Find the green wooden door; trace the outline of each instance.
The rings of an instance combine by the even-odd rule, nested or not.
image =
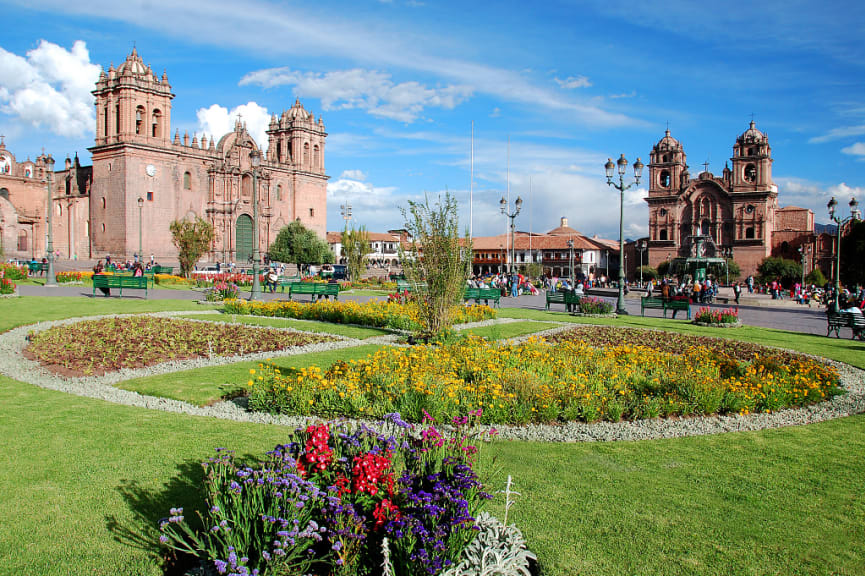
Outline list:
[[[236,262],[239,264],[246,264],[252,256],[253,246],[253,221],[251,217],[245,214],[243,214],[238,217],[236,224]]]

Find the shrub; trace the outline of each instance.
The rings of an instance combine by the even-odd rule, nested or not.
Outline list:
[[[168,548],[198,557],[221,573],[242,574],[376,574],[383,563],[383,540],[387,538],[388,560],[394,573],[412,576],[437,574],[455,564],[476,533],[475,516],[486,498],[474,467],[479,435],[469,419],[454,420],[455,431],[446,437],[431,424],[416,432],[396,414],[388,414],[377,430],[362,425],[352,432],[342,427],[320,424],[296,430],[285,445],[279,445],[262,460],[246,466],[238,465],[230,451],[222,450],[203,464],[206,508],[199,512],[202,528],[194,529],[181,508],[171,508],[169,517],[160,522],[160,542]]]
[[[0,278],[0,294],[5,295],[13,294],[16,289],[16,284],[10,280],[4,277]]]
[[[579,306],[580,312],[584,314],[601,315],[611,314],[615,307],[609,302],[600,298],[594,297],[584,297],[580,299]]]
[[[718,324],[734,324],[738,322],[738,310],[734,308],[730,308],[721,310],[714,309],[707,307],[701,307],[695,315],[693,321],[695,323]]]
[[[10,264],[0,263],[0,277],[6,278],[12,280],[22,280],[28,278],[29,270],[27,266],[17,266]]]

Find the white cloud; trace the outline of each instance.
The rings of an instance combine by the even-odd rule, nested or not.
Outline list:
[[[417,82],[394,83],[389,74],[383,72],[360,69],[343,70],[325,73],[299,72],[284,67],[255,71],[244,76],[240,81],[241,85],[253,84],[268,88],[284,85],[293,85],[296,95],[321,99],[323,110],[345,109],[362,109],[373,115],[408,122],[414,121],[426,108],[433,107],[452,109],[471,96],[472,90],[465,86],[450,85],[439,88],[429,88]]]
[[[246,124],[248,131],[262,150],[266,150],[268,142],[266,131],[270,122],[271,116],[266,109],[255,102],[250,102],[246,104],[237,106],[230,111],[226,108],[215,103],[207,108],[202,108],[197,111],[197,116],[201,131],[210,137],[218,140],[227,133],[234,130],[235,123],[239,115],[242,122]]]
[[[91,63],[85,42],[77,40],[69,51],[59,46],[43,40],[38,47],[28,52],[24,58],[0,48],[0,109],[2,113],[19,118],[23,123],[36,128],[46,127],[58,135],[69,137],[80,137],[95,130],[95,116],[91,91],[99,76],[100,66]]]
[[[636,91],[632,91],[628,93],[611,94],[609,98],[613,99],[632,98],[636,96]]]
[[[575,77],[569,77],[563,80],[556,77],[555,82],[559,84],[562,88],[569,89],[583,88],[592,86],[592,84],[589,80],[588,77],[580,75]]]
[[[376,187],[371,183],[349,178],[345,176],[340,179],[328,182],[327,189],[328,204],[333,207],[347,203],[351,204],[354,223],[359,226],[363,224],[369,231],[382,232],[403,226],[404,221],[399,206],[405,206],[408,197],[399,195],[397,189],[393,187]],[[340,230],[344,224],[338,210],[329,210],[328,230]]]
[[[833,129],[821,136],[813,137],[809,139],[809,143],[823,143],[840,139],[852,136],[856,136],[865,135],[865,125],[860,125],[856,126],[850,126],[837,128]]]
[[[339,178],[344,179],[348,179],[360,181],[366,181],[367,175],[363,171],[359,170],[344,170]]]
[[[844,182],[828,185],[797,178],[776,177],[775,181],[779,188],[779,206],[796,206],[813,210],[817,222],[829,223],[828,214],[826,205],[831,197],[835,197],[838,202],[845,206],[839,207],[846,209],[846,205],[852,197],[862,198],[865,193],[865,187],[851,187]]]
[[[865,143],[861,142],[857,142],[852,145],[844,148],[840,151],[845,154],[863,157],[865,160]]]

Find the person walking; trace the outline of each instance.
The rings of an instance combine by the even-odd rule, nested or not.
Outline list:
[[[739,301],[742,289],[740,284],[739,282],[735,282],[733,288],[734,295],[735,299],[735,302],[737,306],[739,305]]]

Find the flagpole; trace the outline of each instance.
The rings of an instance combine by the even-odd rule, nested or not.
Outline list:
[[[470,215],[469,236],[470,240],[473,236],[473,174],[474,152],[474,124],[472,120],[471,125],[471,147],[470,182]]]

